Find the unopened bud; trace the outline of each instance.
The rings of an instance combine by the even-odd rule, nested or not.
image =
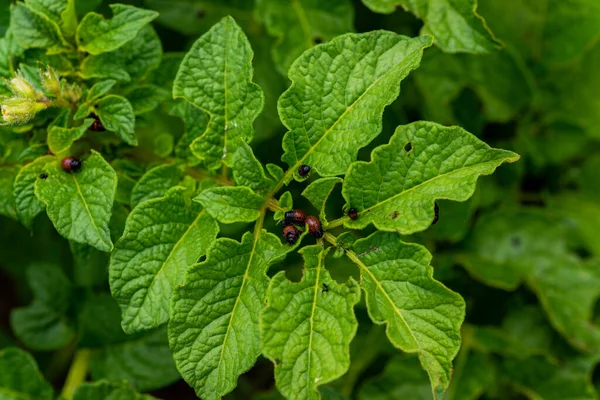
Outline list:
[[[15,98],[8,98],[0,99],[0,103],[3,120],[1,124],[22,124],[28,122],[36,113],[45,109],[49,106],[43,102],[38,102],[30,99],[14,97]]]
[[[40,92],[33,88],[31,84],[26,80],[24,78],[21,74],[17,74],[17,76],[9,81],[11,90],[15,96],[23,98],[32,99],[39,99],[44,96]]]
[[[58,97],[60,94],[60,80],[58,74],[49,66],[46,71],[41,73],[42,82],[44,89],[52,93]]]

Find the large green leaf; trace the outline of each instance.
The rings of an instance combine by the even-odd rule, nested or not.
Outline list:
[[[354,12],[351,2],[347,0],[332,0],[324,2],[317,0],[258,0],[255,7],[257,16],[265,25],[270,35],[277,37],[277,41],[273,48],[273,58],[281,73],[285,75],[293,61],[305,51],[317,44],[333,39],[337,35],[353,31],[353,16]]]
[[[43,13],[24,3],[18,2],[11,10],[11,31],[14,36],[15,40],[21,47],[26,49],[33,48],[46,48],[49,54],[55,54],[73,50],[72,46],[65,40],[60,31],[59,25]]]
[[[167,190],[175,186],[181,181],[183,174],[178,165],[174,164],[166,164],[157,166],[148,170],[133,187],[131,194],[131,205],[134,207],[141,202],[155,198],[163,197]]]
[[[270,265],[280,260],[294,247],[283,245],[278,237],[263,230],[254,235],[246,233],[240,242],[225,238],[218,239],[210,250],[205,262],[193,266],[188,269],[183,285],[178,287],[174,293],[171,308],[171,319],[169,323],[169,341],[178,368],[183,377],[196,391],[199,396],[205,399],[217,399],[234,389],[239,375],[251,368],[260,354],[259,315],[263,307],[269,281],[266,272]]]
[[[494,149],[459,127],[445,127],[429,122],[417,122],[412,124],[398,127],[388,144],[380,146],[373,151],[371,162],[356,162],[349,168],[342,192],[348,205],[358,210],[358,216],[356,220],[345,219],[345,226],[357,229],[365,228],[371,222],[379,229],[409,234],[426,229],[434,219],[434,199],[447,199],[457,201],[465,201],[473,194],[478,176],[491,174],[502,162],[514,162],[520,157],[516,154],[505,150]]]
[[[110,237],[108,225],[112,213],[112,209],[117,183],[117,177],[115,172],[99,153],[92,151],[92,155],[87,159],[83,160],[81,170],[77,172],[66,172],[62,169],[58,160],[47,165],[44,172],[48,174],[47,180],[38,179],[35,184],[35,195],[46,205],[47,213],[57,230],[62,236],[79,243],[88,244],[102,251],[110,251],[113,247]]]
[[[477,0],[363,0],[363,3],[373,11],[383,13],[392,13],[398,5],[411,12],[424,21],[422,32],[432,34],[435,38],[436,45],[446,52],[454,53],[458,52],[485,53],[500,49],[500,43],[489,29],[484,20],[477,12]]]
[[[75,337],[75,329],[67,314],[72,301],[73,292],[71,283],[61,270],[56,266],[44,264],[33,264],[27,270],[27,279],[34,296],[33,302],[27,307],[13,309],[11,313],[11,325],[16,337],[31,349],[46,351],[59,349],[68,344]]]
[[[264,98],[262,89],[251,81],[253,73],[252,62],[253,53],[245,34],[231,17],[226,17],[214,26],[196,42],[181,64],[173,86],[173,97],[183,98],[209,114],[211,118],[205,131],[191,143],[191,151],[211,169],[218,168],[223,161],[231,165],[231,157],[235,151],[235,140],[250,142],[253,137],[252,124],[263,108]]]
[[[260,214],[260,210],[264,202],[264,198],[254,192],[250,188],[243,186],[238,186],[236,187],[216,187],[207,189],[201,192],[194,200],[200,202],[212,216],[221,222],[225,223],[244,222],[251,222],[259,218]]]
[[[31,228],[34,218],[44,210],[44,204],[37,199],[34,193],[34,185],[36,181],[42,173],[47,163],[51,162],[54,158],[51,156],[42,156],[20,169],[15,179],[13,187],[13,195],[16,206],[16,210],[18,218],[26,227]]]
[[[361,34],[349,34],[338,37],[330,42],[307,51],[294,62],[289,71],[292,86],[280,97],[278,107],[281,120],[289,130],[283,138],[284,154],[281,159],[291,167],[288,174],[293,173],[297,177],[297,168],[303,164],[309,165],[321,175],[326,176],[343,174],[356,157],[359,149],[365,146],[381,132],[383,111],[399,94],[401,81],[420,64],[423,49],[431,45],[431,36],[425,36],[412,39],[385,30]]]
[[[465,313],[465,303],[461,296],[432,278],[433,268],[429,265],[432,255],[422,246],[402,242],[396,233],[376,232],[367,238],[359,240],[354,244],[354,252],[345,253],[358,265],[361,275],[361,286],[366,294],[366,301],[371,319],[378,324],[387,324],[387,336],[395,346],[406,352],[418,354],[422,365],[429,375],[434,394],[438,396],[446,390],[450,382],[452,362],[458,351],[460,344],[460,329]]]
[[[168,191],[164,197],[143,202],[133,209],[127,220],[125,231],[112,254],[109,272],[112,295],[118,300],[123,312],[122,326],[126,333],[131,333],[157,327],[168,321],[169,315],[169,305],[173,289],[182,282],[184,274],[188,267],[205,254],[217,235],[219,228],[213,218],[196,203],[187,204],[183,194],[185,188],[177,187]]]
[[[524,282],[536,293],[552,324],[571,344],[583,350],[597,352],[600,347],[600,328],[591,322],[595,302],[600,294],[600,275],[594,270],[595,266],[584,265],[577,257],[568,251],[565,235],[559,224],[536,211],[524,209],[512,211],[508,210],[491,214],[479,220],[473,231],[469,243],[469,251],[461,257],[462,263],[472,275],[492,286],[512,290]]]
[[[326,253],[321,244],[303,248],[300,252],[305,260],[304,276],[301,282],[295,283],[288,281],[283,270],[274,276],[270,283],[267,295],[267,305],[261,314],[261,338],[263,354],[275,363],[275,377],[278,389],[287,399],[321,399],[317,387],[334,380],[346,372],[350,364],[349,346],[358,326],[352,307],[360,300],[360,290],[356,282],[350,278],[347,284],[337,284],[323,265]]]
[[[137,146],[138,141],[134,131],[135,125],[135,116],[133,108],[130,102],[125,97],[114,95],[109,95],[94,103],[94,111],[99,118],[106,130],[116,133],[118,137],[130,145]]]
[[[50,400],[54,399],[52,386],[45,381],[33,357],[24,351],[17,348],[7,348],[0,351],[0,398],[8,400],[28,399],[43,400]]]
[[[77,29],[77,41],[79,50],[95,55],[115,50],[134,38],[142,28],[156,18],[159,14],[154,11],[142,9],[127,5],[121,4],[111,4],[110,6],[113,12],[113,18],[107,21],[102,15],[95,13],[89,13],[82,20]]]

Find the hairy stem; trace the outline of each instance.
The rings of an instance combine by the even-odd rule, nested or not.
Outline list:
[[[83,382],[84,382],[88,372],[88,365],[91,352],[89,349],[79,349],[76,353],[70,368],[64,385],[62,390],[61,397],[67,400],[72,399],[75,389]]]

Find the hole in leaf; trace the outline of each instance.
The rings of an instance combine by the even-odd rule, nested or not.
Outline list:
[[[320,44],[324,42],[324,38],[320,36],[317,35],[312,38],[313,43],[316,45]]]
[[[196,15],[196,16],[198,19],[202,19],[206,16],[206,12],[204,10],[201,9],[197,10]]]
[[[511,238],[511,244],[514,248],[518,248],[520,247],[522,243],[521,242],[521,238],[517,236],[515,236]]]
[[[407,153],[411,151],[412,149],[412,144],[413,143],[409,142],[404,146],[404,149]]]

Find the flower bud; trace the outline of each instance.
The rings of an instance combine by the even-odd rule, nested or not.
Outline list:
[[[60,80],[58,75],[52,68],[48,67],[46,71],[41,73],[42,82],[43,88],[52,93],[57,97],[60,96],[60,90],[61,92],[60,84]]]
[[[49,106],[45,102],[39,102],[25,98],[20,98],[16,97],[14,98],[8,98],[0,99],[0,104],[3,120],[0,124],[22,124],[28,122],[36,113],[45,109]]]
[[[13,93],[17,97],[32,99],[39,99],[44,96],[40,92],[33,88],[31,84],[26,80],[24,78],[21,74],[17,74],[15,78],[11,79],[9,82],[10,87]]]

